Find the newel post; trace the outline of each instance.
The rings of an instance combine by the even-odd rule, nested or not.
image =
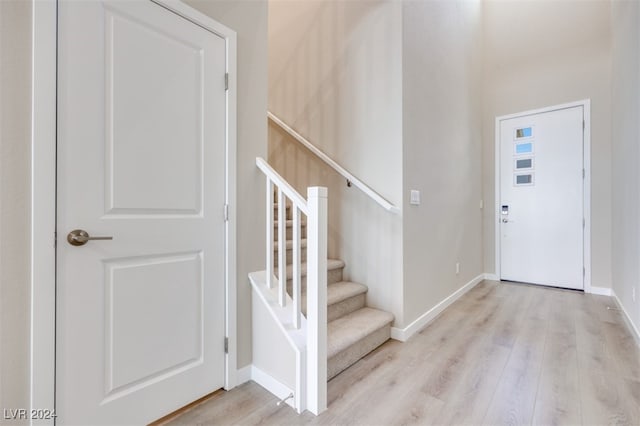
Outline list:
[[[308,400],[307,409],[317,416],[327,408],[327,237],[328,229],[327,225],[328,217],[327,210],[328,200],[327,196],[328,192],[326,187],[310,187],[307,191],[307,200],[309,212],[307,220],[307,343],[307,396]]]

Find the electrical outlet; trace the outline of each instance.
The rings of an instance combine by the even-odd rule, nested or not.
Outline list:
[[[479,204],[479,208],[482,209],[484,208],[484,204],[483,200],[480,200]]]
[[[460,264],[458,261],[455,266],[455,271],[457,276],[458,275],[460,271]]]

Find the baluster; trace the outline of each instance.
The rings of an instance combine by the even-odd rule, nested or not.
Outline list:
[[[285,206],[286,200],[285,196],[282,190],[278,187],[278,259],[279,281],[278,297],[280,306],[283,307],[286,305],[286,283],[287,279],[286,274],[286,208]]]
[[[274,213],[273,193],[274,189],[272,180],[267,177],[266,182],[267,195],[266,200],[267,223],[266,230],[266,280],[268,289],[273,287],[274,261],[273,253],[274,251]]]
[[[293,239],[292,273],[293,279],[293,324],[296,329],[300,329],[301,324],[301,258],[300,218],[298,206],[292,204],[293,214]]]

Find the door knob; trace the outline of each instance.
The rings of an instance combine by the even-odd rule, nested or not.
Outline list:
[[[70,232],[67,236],[67,241],[72,245],[77,246],[81,246],[86,244],[90,240],[111,240],[114,238],[110,236],[92,237],[84,230],[77,229]]]
[[[502,221],[504,223],[506,223],[510,221],[506,218],[503,218]]]

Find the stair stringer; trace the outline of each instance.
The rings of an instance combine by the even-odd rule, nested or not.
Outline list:
[[[253,291],[252,304],[252,327],[253,365],[258,368],[270,378],[260,384],[283,401],[292,392],[295,398],[286,400],[287,404],[293,407],[298,413],[302,413],[307,407],[306,390],[306,319],[302,315],[300,329],[294,329],[293,324],[293,302],[290,296],[286,294],[286,305],[282,308],[278,302],[277,286],[270,289],[267,286],[266,271],[259,271],[248,274]],[[274,275],[272,282],[277,283],[277,279]],[[273,351],[274,347],[278,347],[278,351]]]

